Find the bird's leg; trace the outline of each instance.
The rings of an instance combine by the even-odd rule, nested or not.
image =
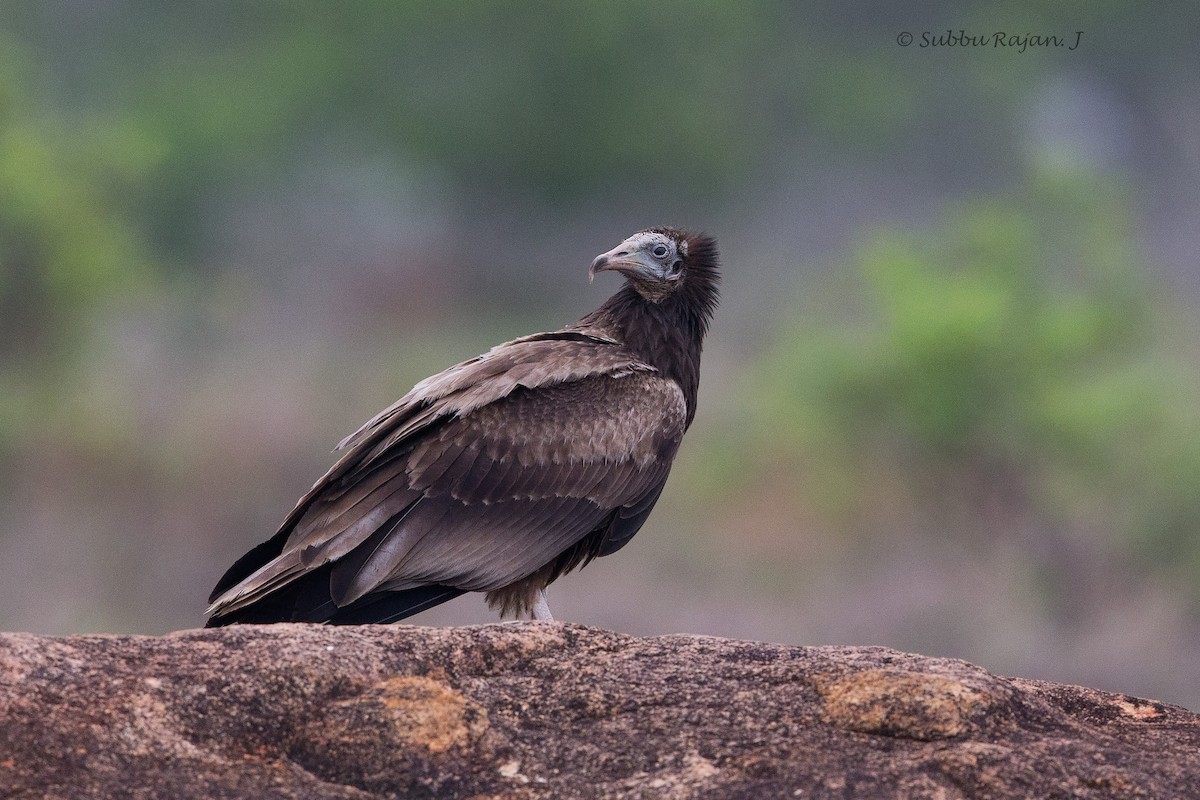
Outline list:
[[[545,589],[543,588],[538,592],[536,601],[532,609],[532,619],[538,621],[553,621],[553,617],[549,608]]]

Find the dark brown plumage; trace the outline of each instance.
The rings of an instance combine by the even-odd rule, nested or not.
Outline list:
[[[549,619],[543,589],[561,574],[622,548],[643,524],[660,495],[681,440],[695,414],[702,342],[719,293],[716,241],[667,227],[637,233],[594,261],[589,274],[610,270],[624,274],[627,283],[599,308],[568,328],[513,340],[425,380],[339,445],[346,453],[299,502],[274,536],[238,560],[212,590],[209,625],[302,621],[341,623],[392,622],[469,591],[485,591],[489,604],[505,613],[529,613]]]

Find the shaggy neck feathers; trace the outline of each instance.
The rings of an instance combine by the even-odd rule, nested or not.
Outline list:
[[[648,300],[631,283],[627,283],[598,309],[583,320],[583,324],[595,324],[611,332],[622,344],[663,375],[676,381],[682,389],[687,405],[687,422],[689,426],[695,413],[702,345],[713,312],[717,304],[719,276],[715,241],[708,236],[679,234],[681,239],[687,242],[687,254],[682,282],[660,300]]]

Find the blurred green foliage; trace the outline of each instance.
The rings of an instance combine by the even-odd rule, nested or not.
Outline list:
[[[46,204],[63,181],[30,179],[45,154],[76,187],[102,196],[109,222],[73,225],[73,237],[101,236],[84,228],[108,230],[109,243],[97,243],[97,261],[117,261],[102,255],[129,246],[130,233],[113,234],[114,223],[138,231],[171,270],[204,270],[209,213],[236,185],[338,158],[338,154],[371,152],[445,176],[466,196],[536,198],[558,206],[606,192],[663,199],[680,196],[725,212],[751,182],[770,178],[780,165],[850,158],[884,162],[906,144],[929,142],[930,169],[937,172],[950,139],[959,160],[987,163],[1012,157],[1014,121],[1031,85],[1056,65],[1103,72],[1137,65],[1140,83],[1170,87],[1174,64],[1146,58],[1148,37],[1157,37],[1158,50],[1182,37],[1186,23],[1164,28],[1123,3],[1070,3],[1051,9],[1023,0],[956,7],[932,3],[918,15],[881,5],[873,15],[832,7],[680,0],[649,4],[624,0],[599,4],[363,1],[343,3],[102,3],[84,13],[64,2],[12,4],[2,21],[9,41],[39,55],[17,69],[4,60],[5,125],[38,131],[36,152],[9,151],[28,179],[10,186],[15,203]],[[1016,59],[988,50],[968,54],[897,47],[895,32],[933,23],[984,30],[1020,25],[1050,33],[1087,28],[1087,47],[1073,53],[1037,49]]]
[[[160,203],[149,211],[157,237],[176,246],[194,244],[197,231],[186,223],[201,204],[229,181],[333,157],[346,146],[379,151],[394,159],[432,169],[461,186],[488,187],[559,202],[600,187],[611,189],[628,180],[650,181],[675,190],[703,179],[716,191],[758,166],[774,131],[761,125],[760,104],[776,91],[778,80],[765,85],[766,98],[742,90],[759,76],[761,43],[778,39],[782,7],[748,15],[725,3],[500,4],[483,2],[362,2],[350,4],[305,3],[301,14],[290,3],[231,4],[218,13],[210,6],[150,8],[151,24],[163,37],[135,50],[137,63],[118,64],[111,74],[117,86],[97,86],[102,95],[121,87],[120,106],[140,127],[171,146],[155,189]]]
[[[71,373],[81,367],[81,341],[101,313],[153,290],[157,271],[130,216],[135,204],[127,200],[161,157],[161,149],[144,139],[135,128],[116,121],[94,119],[72,126],[45,112],[29,97],[30,63],[24,52],[12,42],[0,37],[0,365],[0,448],[14,441],[29,424],[43,429],[57,406],[56,394],[73,381]]]
[[[68,128],[58,120],[40,113],[30,101],[21,77],[28,72],[25,61],[13,45],[0,40],[0,339],[11,357],[12,344],[33,356],[44,357],[48,351],[30,345],[29,336],[50,348],[80,322],[80,312],[145,282],[150,264],[128,216],[130,205],[123,201],[160,155],[132,129],[118,124]]]
[[[61,124],[88,129],[99,114],[118,123],[105,138],[126,140],[131,158],[153,169],[132,196],[132,218],[167,254],[188,256],[176,266],[202,268],[205,211],[231,184],[366,150],[432,170],[471,192],[536,198],[558,204],[637,184],[636,194],[686,195],[709,205],[774,172],[782,156],[792,163],[847,156],[887,160],[903,144],[957,135],[978,152],[957,154],[982,160],[1011,155],[1013,112],[1026,98],[1027,87],[1056,63],[1098,69],[1132,60],[1130,50],[1148,35],[1179,36],[1147,21],[1122,4],[1078,3],[1050,11],[1030,2],[984,3],[912,14],[881,7],[878,14],[776,3],[733,4],[708,0],[582,4],[539,2],[508,4],[454,0],[414,3],[363,0],[346,3],[300,3],[102,4],[71,25],[69,3],[14,4],[3,21],[15,40],[48,53],[30,78]],[[896,32],[940,17],[948,24],[990,31],[1014,20],[1056,33],[1081,27],[1096,35],[1081,52],[1031,51],[1016,59],[991,51],[965,54],[895,46]],[[1151,62],[1146,80],[1162,81],[1165,68]],[[943,113],[948,98],[961,98],[954,114]]]
[[[1047,171],[1032,176],[1020,193],[1005,199],[967,201],[933,231],[885,230],[859,248],[854,274],[819,296],[823,307],[839,309],[837,318],[816,309],[788,329],[757,368],[758,444],[775,460],[802,463],[807,500],[835,516],[862,512],[861,503],[881,502],[870,486],[883,474],[895,480],[935,526],[937,510],[962,509],[975,520],[969,530],[1005,536],[1032,517],[1047,536],[1085,535],[1149,564],[1168,565],[1191,592],[1200,552],[1195,526],[1200,517],[1200,410],[1195,401],[1200,376],[1180,345],[1189,340],[1171,321],[1171,301],[1146,280],[1147,272],[1132,248],[1132,220],[1121,187],[1085,174]],[[991,525],[985,518],[999,507],[1007,516]]]

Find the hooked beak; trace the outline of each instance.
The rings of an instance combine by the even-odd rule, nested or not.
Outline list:
[[[589,268],[589,281],[593,281],[596,274],[603,271],[617,271],[631,278],[639,277],[650,278],[660,277],[661,267],[652,260],[641,250],[631,245],[627,240],[611,250],[596,257]]]

